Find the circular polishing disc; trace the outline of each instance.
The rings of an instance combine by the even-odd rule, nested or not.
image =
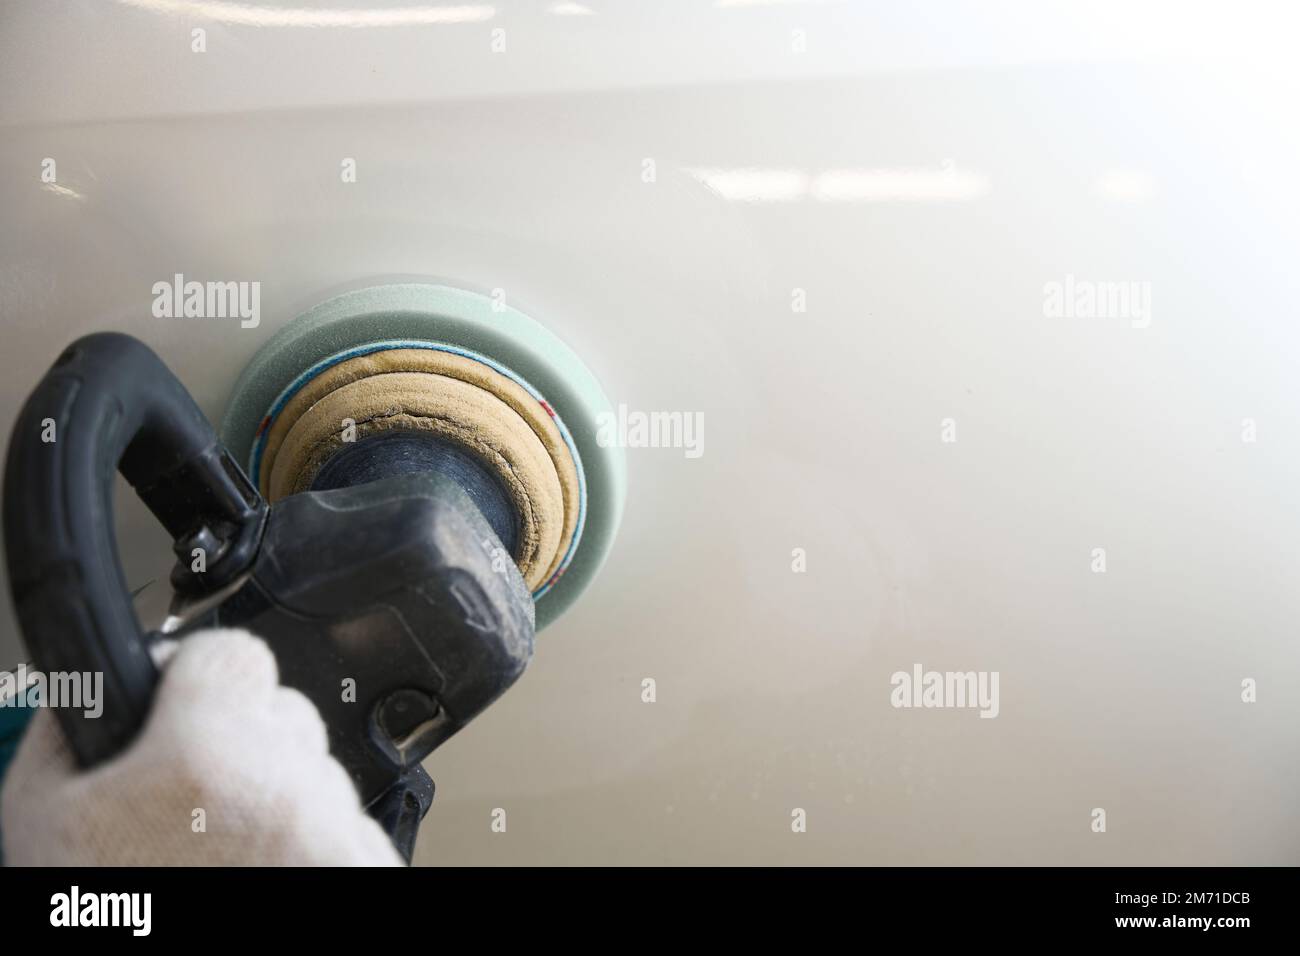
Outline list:
[[[310,488],[322,466],[351,442],[385,431],[421,431],[449,441],[482,462],[508,492],[519,520],[519,538],[515,558],[529,590],[539,593],[562,572],[577,530],[581,507],[581,485],[573,455],[553,417],[517,383],[478,361],[433,349],[394,348],[341,360],[319,371],[285,403],[258,440],[258,485],[270,503]]]
[[[536,599],[539,629],[562,613],[590,583],[613,542],[625,493],[625,465],[621,450],[596,441],[599,415],[610,412],[609,402],[594,376],[567,346],[532,319],[494,299],[463,290],[427,284],[393,284],[360,289],[337,296],[306,312],[275,335],[252,360],[237,384],[223,423],[223,440],[269,500],[307,488],[314,474],[339,446],[342,418],[356,421],[357,439],[385,428],[427,428],[478,453],[497,469],[519,512],[522,526],[517,558]]]

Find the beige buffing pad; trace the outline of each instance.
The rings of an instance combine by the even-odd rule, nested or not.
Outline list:
[[[520,534],[515,559],[530,590],[538,590],[557,571],[571,544],[579,519],[579,480],[572,456],[548,410],[520,385],[482,363],[459,355],[430,349],[392,349],[359,356],[330,367],[304,385],[276,416],[267,433],[260,472],[262,492],[270,502],[307,489],[326,460],[341,448],[348,419],[355,423],[356,439],[387,429],[425,429],[456,443],[487,465],[499,478],[520,516]]]

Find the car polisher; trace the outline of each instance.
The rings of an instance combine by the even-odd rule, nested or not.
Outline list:
[[[149,347],[126,335],[98,332],[69,345],[38,385],[16,419],[6,466],[3,510],[10,585],[26,646],[41,672],[103,672],[104,708],[97,720],[71,707],[55,710],[79,763],[88,767],[121,751],[143,725],[158,677],[150,644],[212,626],[245,626],[272,647],[284,682],[312,699],[327,727],[331,752],[351,775],[364,804],[408,861],[434,789],[420,762],[513,684],[532,658],[535,632],[569,606],[590,581],[612,543],[622,505],[624,474],[620,451],[596,442],[597,420],[610,406],[594,377],[564,344],[523,314],[475,293],[423,283],[358,289],[330,300],[286,326],[262,348],[236,385],[220,439],[184,387]],[[160,627],[146,631],[138,622],[115,548],[111,500],[119,470],[174,540],[173,609]]]

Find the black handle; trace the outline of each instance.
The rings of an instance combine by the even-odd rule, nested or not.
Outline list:
[[[45,672],[103,672],[103,713],[89,719],[82,710],[62,706],[55,711],[80,763],[88,767],[115,754],[133,738],[147,714],[157,676],[133,608],[116,552],[111,494],[118,469],[176,541],[181,560],[172,576],[173,586],[190,593],[207,593],[228,584],[252,563],[265,521],[267,506],[225,449],[188,392],[155,354],[139,340],[117,333],[98,333],[80,339],[65,350],[25,403],[11,435],[5,474],[3,511],[6,555],[16,614],[34,664]],[[203,549],[206,568],[192,570],[189,546]]]

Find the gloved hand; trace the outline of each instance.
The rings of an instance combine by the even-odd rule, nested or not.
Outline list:
[[[275,659],[266,644],[243,630],[211,630],[183,638],[165,666],[149,717],[139,737],[118,756],[85,772],[77,767],[54,715],[44,708],[34,716],[0,791],[0,826],[7,865],[400,865],[401,860],[379,825],[362,811],[358,795],[342,766],[328,754],[325,726],[310,701],[298,691],[280,686]]]

